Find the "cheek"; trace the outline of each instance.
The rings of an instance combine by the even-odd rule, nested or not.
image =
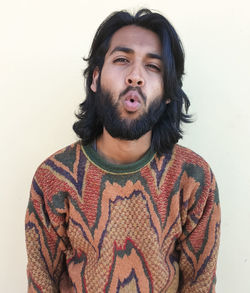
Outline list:
[[[120,86],[122,82],[122,77],[123,79],[121,72],[119,72],[116,70],[111,70],[107,67],[103,67],[102,73],[101,76],[101,87],[109,89],[114,92],[117,91],[119,91],[119,86]]]
[[[158,95],[162,96],[164,91],[164,86],[162,78],[161,77],[158,81],[158,87],[157,85],[158,91]]]
[[[154,77],[149,80],[147,84],[148,92],[151,95],[149,96],[155,97],[162,96],[164,89],[163,91],[164,86],[162,78],[156,77]]]

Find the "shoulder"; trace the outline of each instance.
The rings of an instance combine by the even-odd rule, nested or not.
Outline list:
[[[214,176],[210,166],[206,160],[201,156],[195,152],[190,149],[177,144],[176,144],[174,148],[173,147],[172,158],[172,166],[182,174],[185,173],[188,177],[192,177],[197,181],[205,181],[209,184],[213,179]]]
[[[78,154],[82,152],[82,148],[81,141],[77,141],[60,149],[55,152],[46,158],[39,166],[40,167],[41,167],[47,164],[51,161],[55,162],[56,161],[60,162],[69,166],[69,165],[74,163],[77,158]]]
[[[205,159],[201,156],[192,150],[186,147],[176,144],[173,150],[173,153],[175,157],[176,161],[177,161],[183,164],[184,163],[192,164],[202,166],[205,168],[209,167],[209,165]]]
[[[195,152],[185,147],[176,144],[173,150],[172,159],[173,160],[172,167],[174,170],[178,170],[177,175],[179,179],[181,185],[181,181],[185,186],[196,186],[197,192],[203,194],[205,199],[209,194],[213,194],[215,202],[217,203],[219,202],[218,193],[218,188],[216,180],[213,172],[210,166],[206,160],[201,156]],[[203,196],[200,197],[203,198]]]
[[[74,173],[74,169],[79,165],[79,161],[83,159],[83,155],[81,141],[77,141],[73,143],[60,149],[45,159],[38,167],[35,173],[34,177],[39,181],[47,181],[47,183],[55,177],[59,177],[60,175],[64,175],[69,174],[68,177]]]

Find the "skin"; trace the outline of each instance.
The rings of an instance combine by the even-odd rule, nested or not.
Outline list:
[[[110,47],[105,57],[104,63],[101,74],[101,87],[105,90],[111,91],[113,102],[118,104],[118,109],[121,117],[126,119],[126,124],[146,112],[151,102],[163,96],[163,68],[161,58],[161,43],[159,37],[152,31],[132,25],[128,25],[115,32],[111,40]],[[151,143],[151,130],[137,140],[130,140],[130,141],[113,138],[104,128],[103,133],[97,141],[97,149],[99,153],[112,163],[123,164],[135,162],[142,157],[149,148]],[[97,67],[93,74],[93,79],[91,87],[92,91],[96,92],[97,86],[97,81],[100,73]],[[128,86],[139,87],[146,98],[145,101],[137,90],[128,91],[127,95],[119,96]],[[132,110],[128,107],[128,101],[136,102],[136,107]]]

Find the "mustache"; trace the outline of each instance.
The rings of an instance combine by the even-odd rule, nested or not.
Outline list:
[[[136,87],[128,86],[125,90],[120,93],[119,98],[119,100],[122,96],[126,95],[129,91],[137,91],[140,96],[142,99],[145,105],[146,103],[147,98],[146,97],[143,93],[140,87]]]

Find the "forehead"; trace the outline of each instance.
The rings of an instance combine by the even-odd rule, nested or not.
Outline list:
[[[160,54],[161,52],[161,43],[159,38],[157,34],[150,30],[140,27],[133,25],[129,25],[124,27],[123,27],[115,32],[111,40],[110,46],[108,52],[111,52],[114,48],[118,46],[131,48],[131,49],[135,50],[135,53],[138,49],[140,52],[151,53],[155,53]]]

